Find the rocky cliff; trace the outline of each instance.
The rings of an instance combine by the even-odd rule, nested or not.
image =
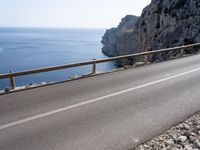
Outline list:
[[[137,22],[139,17],[130,15],[127,15],[126,17],[122,19],[118,27],[116,28],[112,28],[109,30],[107,30],[102,39],[102,44],[103,42],[104,46],[102,50],[103,52],[104,53],[109,56],[115,56],[129,54],[133,48],[133,44],[132,44],[134,36],[134,28],[133,28]]]
[[[106,31],[105,35],[103,37],[102,42],[104,45],[102,50],[106,55],[111,56],[116,56],[120,55],[152,50],[171,47],[200,42],[200,0],[152,0],[152,2],[143,10],[142,14],[139,18],[132,16],[128,16],[123,19],[118,28],[114,28]]]

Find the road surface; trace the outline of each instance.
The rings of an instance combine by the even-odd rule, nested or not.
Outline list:
[[[197,55],[183,58],[122,71],[93,77],[31,90],[0,96],[0,149],[3,150],[128,150],[145,141],[155,136],[200,110],[200,55]]]

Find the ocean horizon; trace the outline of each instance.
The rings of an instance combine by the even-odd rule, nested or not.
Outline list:
[[[108,58],[102,53],[101,48],[102,48],[101,39],[106,30],[106,29],[92,29],[87,28],[83,29],[75,28],[46,28],[14,27],[0,27],[0,74],[8,73],[11,70],[15,72],[20,71],[33,69],[52,66],[66,64],[95,59]],[[73,68],[63,70],[37,74],[29,75],[16,78],[16,85],[18,86],[27,85],[35,83],[48,82],[55,82],[62,81],[67,79],[71,76],[77,75],[81,75],[86,73],[91,72],[91,66],[85,66],[81,67]],[[98,71],[105,71],[110,70],[115,68],[114,62],[109,63],[104,63],[97,66]],[[8,78],[4,80],[0,80],[0,89],[4,89],[9,86]]]

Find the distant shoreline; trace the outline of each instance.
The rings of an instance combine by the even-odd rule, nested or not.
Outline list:
[[[10,26],[0,26],[0,29],[62,29],[60,30],[64,29],[77,30],[105,30],[108,28],[92,28],[94,27],[83,28],[79,27],[81,28],[67,27],[25,27],[27,26],[22,27],[18,27],[12,26],[14,27]]]

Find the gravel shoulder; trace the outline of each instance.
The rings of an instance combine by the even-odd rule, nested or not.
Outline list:
[[[135,150],[200,150],[200,112],[199,112],[186,120],[182,123],[173,127],[157,137],[147,142],[142,144],[135,148]]]

